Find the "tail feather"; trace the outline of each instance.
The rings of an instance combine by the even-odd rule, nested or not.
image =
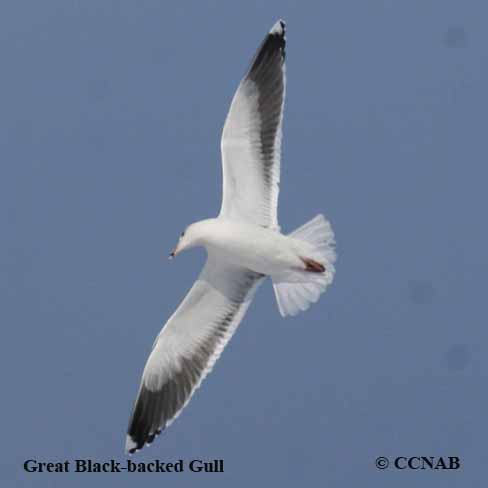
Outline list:
[[[305,310],[313,303],[317,302],[320,296],[332,282],[335,272],[334,263],[336,259],[334,235],[330,223],[320,214],[292,232],[289,236],[306,244],[303,245],[308,255],[301,257],[306,267],[302,270],[297,270],[280,277],[273,277],[273,285],[279,309],[282,316],[293,315]]]

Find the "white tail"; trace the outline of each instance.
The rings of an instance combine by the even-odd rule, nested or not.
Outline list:
[[[323,215],[319,214],[311,220],[292,232],[289,236],[304,243],[304,258],[312,259],[325,267],[325,272],[313,272],[302,270],[294,270],[283,276],[273,278],[273,286],[281,316],[294,315],[309,308],[310,304],[317,302],[320,296],[326,289],[333,279],[335,271],[334,263],[336,259],[334,234],[330,224]]]

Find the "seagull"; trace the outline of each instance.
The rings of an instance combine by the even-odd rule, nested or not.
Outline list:
[[[224,125],[221,142],[223,178],[223,193],[221,210],[217,218],[203,220],[189,225],[181,235],[171,257],[196,246],[203,246],[207,252],[207,260],[198,278],[178,308],[166,323],[156,339],[146,364],[130,420],[126,440],[126,453],[132,454],[149,443],[175,420],[212,368],[243,318],[259,286],[267,277],[271,278],[279,310],[282,316],[294,315],[316,302],[332,281],[335,273],[335,239],[330,223],[320,214],[289,234],[281,234],[277,213],[280,173],[282,127],[286,80],[285,59],[285,22],[279,19],[264,38],[234,96]]]

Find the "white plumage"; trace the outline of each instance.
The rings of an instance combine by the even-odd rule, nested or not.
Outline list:
[[[267,276],[271,277],[280,313],[284,316],[294,315],[317,301],[333,279],[335,268],[334,234],[328,221],[321,214],[288,235],[281,234],[277,216],[283,112],[285,93],[285,23],[279,20],[265,38],[255,55],[248,72],[240,84],[234,97],[224,126],[221,143],[223,176],[222,210],[217,218],[204,220],[190,225],[181,236],[172,256],[195,246],[205,246],[208,259],[199,277],[181,304],[167,322],[156,340],[144,370],[142,380],[129,424],[126,446],[127,452],[133,452],[150,442],[178,416],[204,378],[208,374],[245,314],[259,285]]]

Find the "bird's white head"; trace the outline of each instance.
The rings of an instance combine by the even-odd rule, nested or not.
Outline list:
[[[179,238],[178,242],[176,246],[169,256],[169,259],[176,257],[179,253],[183,251],[199,245],[201,244],[201,223],[197,222],[188,226],[182,233]]]

